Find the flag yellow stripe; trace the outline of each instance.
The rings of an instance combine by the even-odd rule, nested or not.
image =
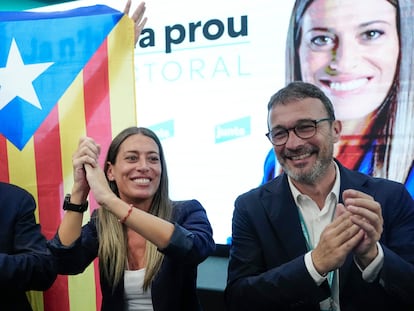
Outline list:
[[[59,101],[59,115],[62,161],[62,173],[65,193],[70,193],[73,186],[72,155],[76,150],[80,137],[85,136],[86,132],[84,104],[83,97],[83,83],[82,74],[81,72]],[[93,263],[83,273],[73,276],[68,276],[68,282],[70,310],[96,311],[96,297],[94,271]],[[89,210],[84,215],[84,223],[89,220]]]
[[[111,125],[112,123],[112,136],[117,135],[120,131],[129,126],[136,126],[136,120],[135,93],[134,44],[133,40],[134,34],[134,23],[126,14],[118,23],[117,25],[108,36],[108,61],[110,85]]]
[[[34,197],[36,201],[36,206],[38,199],[36,169],[33,136],[25,146],[22,151],[18,150],[14,145],[7,141],[7,145],[9,174],[9,179],[10,183],[15,184],[22,187],[31,193]],[[38,211],[36,208],[36,219],[39,223]]]
[[[72,84],[61,98],[58,104],[61,145],[62,167],[62,171],[65,193],[70,193],[73,184],[72,161],[72,156],[77,147],[80,137],[85,135],[86,131],[83,95],[83,85],[82,72],[76,78]]]
[[[43,292],[37,291],[29,291],[25,293],[33,310],[36,311],[44,311]]]

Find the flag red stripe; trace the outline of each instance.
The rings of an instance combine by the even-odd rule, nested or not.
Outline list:
[[[55,234],[61,219],[61,204],[63,201],[62,167],[61,158],[61,148],[58,113],[58,106],[56,105],[39,128],[34,135],[34,149],[36,165],[36,177],[37,181],[39,218],[41,219],[42,231],[47,239],[51,239]]]
[[[63,194],[61,154],[61,147],[58,112],[58,106],[56,105],[34,135],[34,150],[36,162],[39,219],[41,220],[42,232],[47,239],[51,239],[56,232],[61,220],[61,206],[63,199]],[[45,311],[51,310],[60,310],[64,311],[69,310],[69,301],[67,276],[59,276],[51,288],[44,292],[43,298],[45,302]]]
[[[109,74],[108,69],[108,63],[107,38],[94,55],[93,57],[84,68],[84,89],[85,111],[85,115],[87,122],[87,135],[92,137],[101,144],[102,150],[100,161],[103,163],[108,145],[109,146],[112,135],[111,125],[110,102]]]
[[[0,181],[8,183],[9,181],[9,177],[8,160],[7,145],[7,141],[3,135],[0,135]]]
[[[101,145],[102,151],[100,159],[101,166],[104,163],[107,148],[112,136],[109,94],[110,90],[109,85],[108,58],[107,43],[106,39],[85,67],[83,71],[84,87],[85,114],[87,129],[87,135],[94,138]],[[101,300],[102,296],[99,284],[99,275],[98,260],[95,260],[94,264],[96,291],[96,302],[97,310],[101,309]],[[97,207],[94,200],[90,200],[92,210]]]

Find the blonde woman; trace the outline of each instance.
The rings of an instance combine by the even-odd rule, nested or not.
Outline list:
[[[110,145],[103,170],[99,166],[97,162],[101,147],[91,138],[87,137],[80,140],[79,146],[73,157],[74,183],[71,195],[67,196],[64,207],[66,211],[56,236],[48,245],[59,261],[59,274],[76,274],[81,272],[98,256],[99,261],[102,296],[102,310],[122,310],[187,311],[202,310],[196,292],[197,265],[215,251],[215,245],[212,235],[212,229],[205,210],[197,200],[174,202],[169,199],[166,162],[161,144],[156,134],[147,128],[129,127],[116,136]],[[82,216],[87,207],[86,200],[90,189],[100,207],[94,211],[89,222],[82,227]]]

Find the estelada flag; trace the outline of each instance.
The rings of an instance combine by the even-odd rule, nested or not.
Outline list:
[[[86,135],[94,138],[102,145],[101,166],[112,137],[128,126],[136,125],[134,65],[134,23],[127,15],[106,6],[99,5],[58,12],[0,12],[0,180],[18,185],[26,189],[35,197],[37,204],[36,216],[47,239],[53,238],[63,215],[62,207],[64,194],[71,191],[73,180],[71,159],[80,137]],[[52,288],[44,292],[27,292],[35,310],[83,310],[100,310],[101,302],[98,267],[96,259],[82,274],[75,276],[59,276]],[[84,216],[84,221],[88,220],[91,211],[98,206],[90,197],[90,209]]]

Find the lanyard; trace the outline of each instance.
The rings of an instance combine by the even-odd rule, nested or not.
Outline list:
[[[308,251],[309,250],[313,250],[314,248],[311,242],[310,236],[305,222],[302,214],[299,208],[298,209],[299,215],[302,231],[306,241]],[[331,271],[327,274],[327,278],[328,284],[332,292],[332,287],[335,271]],[[331,295],[330,300],[330,305],[331,305],[329,310],[335,310],[334,307],[333,297]]]

